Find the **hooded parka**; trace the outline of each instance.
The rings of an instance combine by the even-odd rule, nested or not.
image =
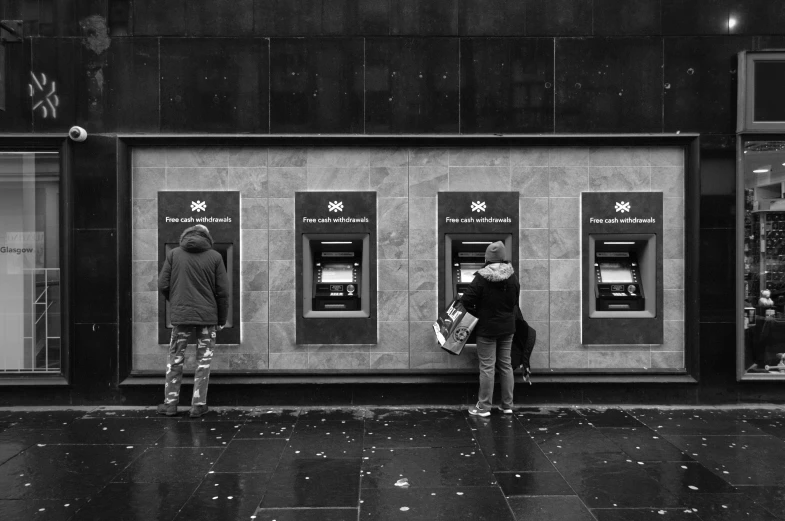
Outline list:
[[[227,319],[228,307],[228,278],[221,255],[212,248],[214,242],[205,227],[195,226],[186,229],[180,236],[180,246],[171,250],[167,255],[159,277],[159,290],[170,303],[172,325],[224,325]]]
[[[509,263],[490,263],[476,273],[473,280],[460,299],[464,306],[478,318],[478,322],[474,330],[478,336],[489,337],[496,337],[515,333],[515,308],[517,304],[520,291],[519,283],[512,267]]]

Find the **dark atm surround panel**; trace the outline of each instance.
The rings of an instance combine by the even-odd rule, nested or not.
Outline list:
[[[589,300],[589,318],[656,318],[656,290],[657,236],[653,234],[589,234],[589,258],[591,265],[585,275],[590,277],[592,290]]]
[[[370,316],[370,235],[366,233],[342,234],[311,234],[302,234],[303,268],[303,290],[302,301],[304,318],[366,318]]]

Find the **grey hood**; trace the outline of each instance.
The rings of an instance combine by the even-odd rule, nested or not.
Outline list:
[[[184,250],[193,253],[198,253],[212,249],[213,241],[209,233],[199,227],[195,226],[186,229],[180,236],[180,247]]]
[[[507,263],[492,263],[480,269],[477,273],[485,279],[492,282],[500,282],[509,279],[514,273],[513,267]]]

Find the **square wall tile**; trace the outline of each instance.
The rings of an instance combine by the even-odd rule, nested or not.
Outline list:
[[[437,229],[437,197],[409,197],[409,229],[433,230]]]
[[[269,347],[268,339],[269,329],[269,325],[266,323],[242,323],[242,344],[241,348],[247,352],[262,354],[267,358]]]
[[[549,340],[551,353],[562,351],[581,351],[585,350],[581,343],[581,323],[578,319],[568,321],[551,321],[549,327]]]
[[[683,321],[664,320],[663,324],[664,338],[663,344],[655,347],[662,351],[684,351],[684,337],[685,333]]]
[[[368,168],[370,165],[370,149],[365,147],[316,146],[307,148],[307,164],[309,168],[314,167],[331,167],[349,169],[355,169]]]
[[[664,310],[664,320],[667,321],[671,320],[680,321],[685,319],[684,298],[684,290],[663,290],[664,298],[663,306]]]
[[[422,260],[435,260],[437,257],[437,235],[435,230],[409,230],[409,255],[411,259]]]
[[[549,166],[549,148],[545,147],[512,147],[510,151],[510,164],[514,167],[545,167]]]
[[[622,369],[649,369],[651,366],[651,354],[647,351],[635,351],[631,352],[621,351],[592,351],[588,353],[588,368],[595,368]]]
[[[157,192],[165,189],[166,183],[166,169],[162,167],[156,168],[139,168],[135,167],[132,171],[132,198],[137,199],[157,199]]]
[[[547,229],[549,226],[549,199],[544,197],[542,198],[533,198],[521,197],[519,201],[520,227],[528,229],[533,228],[543,228]]]
[[[660,352],[651,352],[651,369],[681,369],[685,368],[684,352],[681,351],[677,352],[662,351]]]
[[[664,222],[663,227],[665,230],[672,229],[682,229],[685,227],[684,206],[684,199],[680,198],[664,197],[663,204],[663,212]]]
[[[523,315],[527,321],[542,321],[547,322],[550,318],[550,291],[541,291],[521,290],[520,307]]]
[[[268,184],[267,179],[267,168],[263,167],[230,167],[228,172],[227,189],[240,191],[240,197],[257,198],[263,198],[268,196],[267,188]]]
[[[293,260],[295,248],[294,241],[294,230],[269,230],[269,260]]]
[[[151,167],[165,167],[166,165],[167,150],[163,147],[134,147],[132,150],[132,168]]]
[[[241,229],[242,253],[243,260],[267,260],[268,256],[268,230],[253,230]]]
[[[308,368],[308,353],[275,353],[271,352],[269,356],[269,369],[276,370],[300,370]]]
[[[551,147],[549,150],[549,166],[553,167],[568,166],[589,166],[590,148],[574,147]]]
[[[409,260],[409,289],[415,291],[429,290],[433,291],[437,291],[438,271],[438,264],[436,260]]]
[[[370,190],[377,192],[377,197],[406,197],[408,194],[408,168],[404,167],[370,167]]]
[[[167,190],[215,190],[222,191],[228,189],[228,180],[229,172],[227,167],[167,167],[166,172],[166,186]]]
[[[241,322],[256,322],[263,323],[268,322],[268,292],[264,291],[241,291]]]
[[[476,190],[480,187],[485,190],[494,191],[510,191],[511,182],[510,171],[509,167],[461,167],[451,166],[449,169],[449,191],[472,191]]]
[[[375,147],[370,149],[370,167],[400,167],[407,168],[409,164],[409,151],[407,148],[395,147]]]
[[[269,322],[295,322],[296,299],[294,289],[287,291],[269,291]]]
[[[435,321],[438,313],[437,304],[437,291],[413,291],[409,293],[409,320],[414,321]]]
[[[436,197],[438,192],[448,190],[448,178],[449,168],[445,166],[409,166],[409,197]]]
[[[487,147],[475,148],[471,147],[463,148],[453,148],[449,150],[449,165],[454,166],[477,167],[506,167],[510,165],[510,151],[509,147],[497,147],[485,146]]]
[[[157,323],[158,319],[158,291],[146,291],[144,292],[136,292],[132,294],[133,318],[133,322],[153,322]]]
[[[307,184],[310,191],[338,191],[343,190],[362,191],[366,191],[370,190],[370,169],[368,166],[351,168],[345,167],[314,167],[309,165],[308,170]]]
[[[577,259],[562,260],[556,259],[550,259],[550,288],[552,291],[557,290],[565,290],[580,291],[580,261]]]
[[[438,343],[432,326],[434,319],[429,320],[431,321],[423,322],[409,321],[409,338],[410,352],[414,358],[415,354],[429,353],[438,353],[441,349]]]
[[[550,231],[546,228],[540,228],[538,229],[522,229],[519,231],[520,259],[548,259],[550,247]]]
[[[684,259],[684,249],[683,230],[677,229],[663,231],[663,259]]]
[[[242,291],[266,291],[268,288],[268,261],[241,261],[241,273]]]
[[[663,259],[663,289],[684,289],[684,284],[685,273],[684,268],[684,260],[680,259]]]
[[[270,367],[273,368],[272,359],[272,353],[293,353],[302,351],[307,354],[307,348],[296,344],[295,327],[295,322],[279,323],[270,322],[269,325],[269,342],[270,362]],[[305,368],[307,360],[300,369]]]
[[[409,289],[409,264],[408,260],[393,260],[383,259],[377,261],[377,270],[378,274],[377,287],[378,291],[405,291]]]
[[[549,271],[549,263],[548,259],[529,259],[520,261],[520,269],[518,273],[520,284],[522,290],[548,290],[550,282]]]
[[[158,291],[158,282],[157,261],[132,261],[132,291],[137,292]]]
[[[450,368],[450,357],[453,356],[445,352],[412,352],[410,356],[410,369],[446,369]]]
[[[521,197],[549,197],[549,169],[545,166],[523,166],[521,167],[513,167],[511,170],[511,190],[518,191]]]
[[[150,354],[159,356],[168,352],[168,345],[159,345],[157,341],[158,335],[158,321],[154,322],[134,322],[132,328],[132,350],[134,354]]]
[[[132,199],[132,225],[133,229],[157,229],[157,199]]]
[[[536,341],[533,350],[533,355],[537,353],[546,355],[546,363],[547,361],[547,356],[550,350],[550,329],[549,322],[543,321],[534,321],[525,316],[526,320],[530,327],[536,331]]]
[[[549,255],[551,259],[580,259],[580,240],[578,228],[555,228],[550,231],[549,237],[550,241]]]
[[[652,167],[651,172],[651,187],[652,191],[662,191],[665,197],[669,197],[684,198],[685,181],[684,168],[680,166],[676,167]]]
[[[552,291],[550,293],[550,320],[580,320],[580,314],[581,296],[580,291]]]
[[[270,261],[268,266],[269,272],[269,291],[284,291],[289,290],[295,287],[295,260],[276,260]]]
[[[652,167],[684,167],[684,154],[683,149],[676,147],[659,147],[650,149],[650,162]]]
[[[408,291],[377,291],[377,313],[379,321],[386,321],[403,322],[409,320],[409,295]]]
[[[579,223],[580,198],[552,198],[549,199],[549,214],[550,228],[576,228]]]
[[[550,197],[580,197],[581,192],[589,190],[589,169],[584,167],[572,166],[551,166],[549,169],[549,193]]]
[[[615,166],[589,167],[589,187],[591,191],[651,191],[651,168],[638,166],[625,166],[621,167]]]
[[[373,369],[383,370],[396,369],[409,369],[409,352],[405,353],[370,353],[370,368]]]
[[[294,216],[295,212],[294,207],[295,207],[294,198],[267,198],[268,205],[269,223],[269,229],[295,230]]]
[[[308,369],[319,370],[358,370],[370,368],[370,353],[308,353]]]
[[[241,201],[241,225],[243,229],[263,229],[268,228],[268,208],[267,203],[268,199],[262,198],[243,198]]]
[[[268,193],[270,198],[294,198],[296,191],[307,191],[307,168],[303,167],[280,167],[272,168],[268,168]]]
[[[307,167],[307,148],[303,147],[284,146],[282,147],[270,147],[268,150],[268,167]]]
[[[409,325],[408,321],[391,322],[380,321],[378,324],[378,341],[376,346],[372,349],[377,352],[392,353],[409,353]]]
[[[578,351],[572,351],[568,352],[550,352],[550,368],[555,369],[584,369],[588,368],[588,352]]]
[[[650,149],[646,147],[594,147],[590,149],[589,166],[614,166],[637,167],[650,167]]]
[[[421,148],[411,148],[409,151],[409,167],[418,167],[449,166],[449,149],[445,148]]]

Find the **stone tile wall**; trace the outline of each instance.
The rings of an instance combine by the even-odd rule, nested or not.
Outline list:
[[[681,148],[482,147],[461,149],[434,148],[294,147],[266,148],[219,147],[199,148],[138,148],[133,151],[133,369],[159,371],[165,366],[166,346],[156,344],[156,193],[160,190],[240,190],[242,210],[242,344],[219,346],[212,366],[219,371],[310,370],[317,371],[440,370],[477,368],[475,351],[454,358],[436,345],[431,326],[437,314],[437,192],[442,191],[518,191],[520,195],[520,276],[522,311],[539,335],[531,364],[540,371],[571,369],[676,369],[684,367],[684,160]],[[579,198],[582,191],[616,191],[662,191],[664,195],[664,269],[665,343],[661,345],[585,346],[580,344]],[[375,190],[378,194],[377,296],[379,341],[374,345],[296,345],[295,335],[294,192],[311,190]]]

